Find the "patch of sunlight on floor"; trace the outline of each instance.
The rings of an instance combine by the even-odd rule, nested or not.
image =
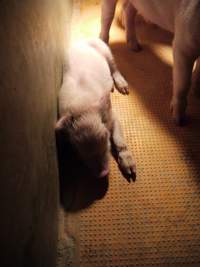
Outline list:
[[[96,5],[93,6],[89,5],[87,9],[84,9],[84,13],[79,12],[81,8],[79,4],[78,3],[76,7],[75,5],[75,10],[73,13],[71,36],[72,41],[74,41],[85,38],[90,38],[97,37],[99,36],[100,24],[100,11],[101,10],[97,9]],[[91,22],[92,19],[92,24]]]
[[[153,43],[152,48],[154,52],[164,63],[169,65],[172,66],[173,64],[173,60],[172,47],[168,45],[160,44],[154,44]]]

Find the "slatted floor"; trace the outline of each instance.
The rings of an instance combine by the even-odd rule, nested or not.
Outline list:
[[[126,180],[122,177],[114,161],[111,159],[111,172],[108,190],[102,199],[95,202],[88,208],[79,213],[79,226],[76,232],[79,246],[80,267],[137,267],[156,266],[160,267],[171,266],[200,266],[200,104],[200,100],[190,94],[188,111],[190,122],[187,127],[179,128],[174,125],[171,119],[169,107],[172,85],[172,61],[171,36],[153,25],[138,21],[137,32],[143,46],[143,51],[136,53],[129,51],[124,41],[124,31],[114,24],[111,33],[111,47],[117,61],[119,68],[130,84],[130,96],[124,96],[116,92],[112,95],[113,107],[116,111],[123,126],[126,141],[137,161],[137,179],[135,183],[128,184]],[[74,29],[73,38],[98,36],[100,25],[100,6],[96,4],[92,5],[83,5],[79,27]],[[96,188],[92,191],[97,193],[102,190],[103,184],[91,185]]]

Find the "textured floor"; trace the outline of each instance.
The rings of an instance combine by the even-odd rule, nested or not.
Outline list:
[[[188,113],[191,121],[187,127],[181,128],[174,126],[170,115],[169,106],[172,84],[172,71],[171,36],[152,25],[139,21],[137,29],[139,37],[143,46],[143,51],[139,53],[134,53],[128,50],[124,40],[124,31],[114,24],[111,33],[111,47],[116,58],[119,68],[130,84],[130,96],[124,96],[116,92],[112,95],[113,107],[116,111],[123,126],[125,136],[128,145],[137,160],[137,181],[130,184],[122,177],[114,161],[111,159],[111,173],[108,190],[103,184],[93,185],[89,191],[90,184],[87,184],[87,194],[92,192],[102,199],[95,202],[88,208],[80,212],[78,226],[76,233],[79,245],[80,267],[112,267],[157,266],[161,267],[168,266],[200,266],[200,117],[200,100],[191,95],[189,101]],[[73,38],[98,36],[99,30],[100,7],[96,5],[83,6],[78,26],[74,31]],[[100,193],[103,186],[104,194]]]

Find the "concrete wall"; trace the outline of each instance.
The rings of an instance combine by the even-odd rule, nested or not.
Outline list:
[[[63,49],[68,32],[70,13],[70,4],[68,0],[1,0],[0,5],[0,215],[0,266],[55,266],[57,231],[58,185],[58,178],[54,130],[57,109],[56,104],[56,94],[61,82],[61,77]]]

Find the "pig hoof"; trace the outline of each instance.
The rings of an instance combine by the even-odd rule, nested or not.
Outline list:
[[[142,46],[137,42],[128,41],[128,43],[127,43],[130,50],[136,52],[140,52],[142,50]]]
[[[187,123],[187,118],[185,112],[186,111],[180,111],[180,109],[177,109],[179,108],[173,106],[173,105],[172,103],[170,107],[172,114],[173,120],[175,124],[176,125],[181,127],[186,125]]]
[[[121,94],[127,94],[129,93],[128,84],[121,74],[119,72],[115,72],[114,74],[113,72],[113,77],[116,88]]]
[[[195,97],[200,98],[200,90],[195,90],[194,93]]]
[[[121,151],[119,154],[118,161],[119,167],[122,172],[122,173],[127,180],[128,182],[135,181],[136,179],[136,166],[131,154],[128,150],[124,150],[126,151]]]
[[[192,91],[195,97],[200,98],[200,86],[196,87],[198,86],[193,86],[192,89]]]
[[[174,121],[177,126],[182,127],[186,125],[187,125],[187,117],[185,116],[181,116],[173,118]]]

